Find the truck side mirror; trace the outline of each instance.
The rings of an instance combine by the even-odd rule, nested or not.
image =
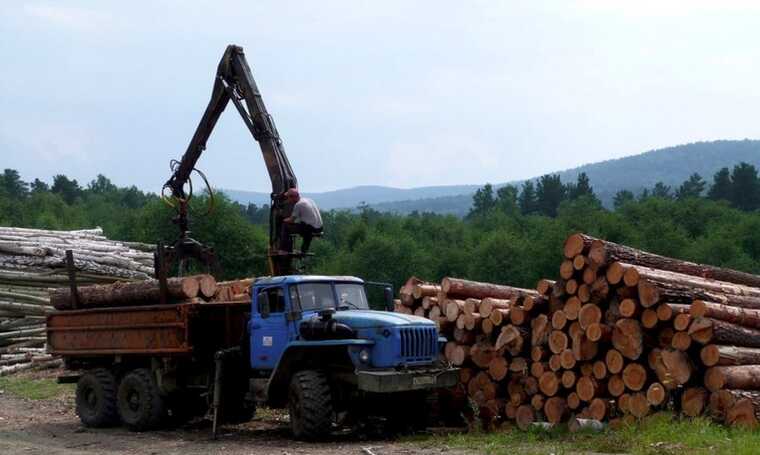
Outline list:
[[[393,311],[393,299],[394,301],[393,291],[391,287],[384,287],[383,290],[385,301],[387,311]]]
[[[269,317],[271,311],[268,293],[265,291],[258,292],[257,299],[260,316],[264,319]]]

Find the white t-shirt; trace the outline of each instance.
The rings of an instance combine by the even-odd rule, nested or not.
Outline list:
[[[292,211],[292,215],[295,222],[302,222],[307,224],[316,229],[322,228],[323,225],[321,215],[317,206],[314,201],[308,198],[302,197],[295,204]]]

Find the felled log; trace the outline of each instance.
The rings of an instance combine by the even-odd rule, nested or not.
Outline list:
[[[623,245],[577,233],[581,238],[568,239],[565,244],[577,245],[581,241],[588,250],[588,260],[597,267],[606,265],[617,261],[694,276],[739,284],[756,287],[760,287],[760,276],[734,270],[690,262],[658,255]]]
[[[78,288],[78,298],[81,308],[157,303],[160,299],[160,289],[158,280],[147,280],[145,281],[126,283],[118,282],[111,285],[99,285],[87,286]],[[167,291],[170,298],[181,300],[191,299],[197,296],[199,291],[198,275],[179,278],[167,278]],[[69,288],[61,288],[51,292],[51,303],[58,310],[73,309],[73,302]]]
[[[717,366],[709,368],[705,374],[704,379],[704,384],[710,391],[714,392],[724,388],[733,389],[742,389],[755,390],[760,389],[760,365],[743,365],[739,366]]]
[[[708,317],[748,327],[756,328],[760,328],[760,309],[748,309],[699,300],[694,300],[690,307],[690,314],[694,317]]]
[[[538,296],[537,291],[509,286],[478,282],[449,277],[445,277],[442,281],[441,290],[449,295],[482,299],[488,297],[492,297],[502,299],[511,299],[518,295],[524,294]]]
[[[747,347],[710,344],[702,348],[700,352],[700,358],[705,366],[713,366],[717,365],[721,366],[740,365],[760,365],[760,349]]]
[[[710,343],[751,347],[760,347],[760,330],[745,327],[719,320],[710,318],[696,318],[689,327],[688,333],[694,341],[703,344]]]

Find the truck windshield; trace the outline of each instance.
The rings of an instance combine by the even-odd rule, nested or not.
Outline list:
[[[369,309],[364,287],[363,285],[353,284],[335,284],[336,291],[339,301],[338,309],[359,309],[364,310]]]
[[[304,283],[291,288],[291,293],[294,288],[297,292],[297,296],[291,295],[291,298],[296,297],[300,305],[302,311],[320,310],[332,308],[335,309],[335,300],[331,283]]]

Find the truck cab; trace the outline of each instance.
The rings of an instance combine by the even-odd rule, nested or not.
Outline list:
[[[430,389],[453,386],[457,381],[457,370],[444,365],[439,359],[441,347],[446,338],[440,338],[435,324],[430,320],[420,317],[370,309],[364,282],[360,278],[345,276],[339,277],[292,275],[260,279],[253,284],[251,317],[248,324],[250,368],[253,372],[253,386],[259,401],[273,407],[288,407],[291,415],[291,427],[298,438],[314,438],[329,431],[339,413],[363,418],[372,411],[400,421],[419,421],[427,413],[424,396]],[[396,409],[404,409],[402,415],[392,415]],[[386,289],[385,295],[392,299],[392,291]]]

